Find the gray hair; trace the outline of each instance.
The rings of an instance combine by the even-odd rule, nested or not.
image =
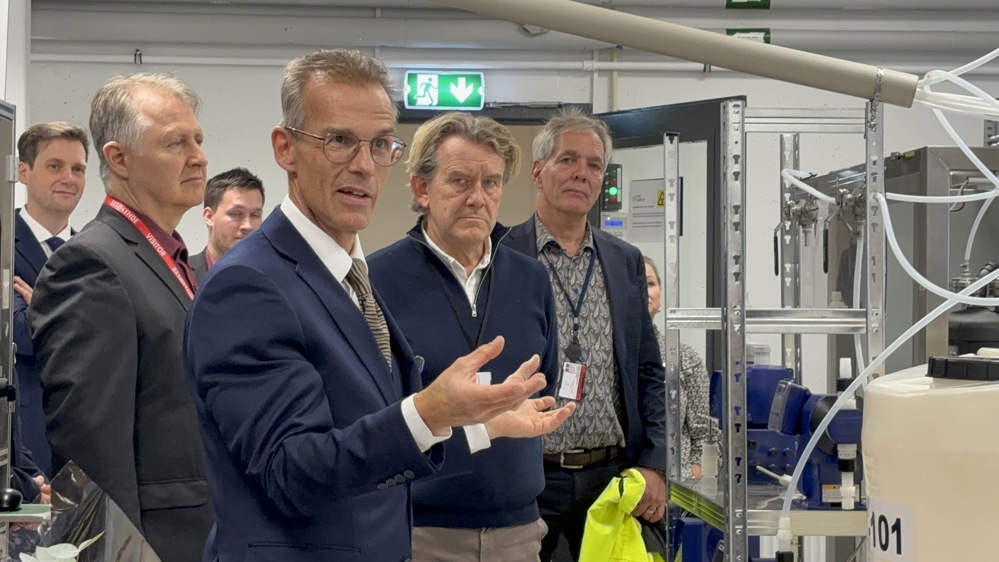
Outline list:
[[[314,77],[324,76],[335,82],[357,85],[377,84],[382,87],[391,100],[392,89],[387,70],[381,62],[356,50],[335,49],[318,51],[294,59],[287,64],[283,72],[281,85],[282,127],[300,128],[304,125],[305,117],[303,90],[307,82]],[[393,114],[395,117],[395,107],[393,103]]]
[[[552,155],[560,135],[564,132],[571,131],[587,131],[595,133],[603,143],[604,149],[604,169],[610,161],[613,145],[609,129],[605,122],[585,114],[577,108],[564,110],[558,115],[549,119],[534,139],[532,147],[533,160],[537,161],[546,162]]]
[[[519,172],[521,156],[521,150],[507,127],[486,116],[473,116],[467,113],[453,112],[440,115],[420,126],[416,131],[407,163],[407,172],[412,176],[419,177],[429,182],[436,176],[439,166],[438,155],[441,144],[449,137],[456,136],[491,148],[504,159],[503,183],[507,182],[511,176]],[[418,213],[425,213],[426,209],[413,198],[410,209]]]
[[[96,93],[91,103],[90,130],[99,159],[101,179],[107,180],[110,175],[110,168],[103,153],[103,147],[110,142],[117,142],[132,150],[137,149],[141,135],[150,124],[140,112],[134,95],[141,90],[151,90],[174,96],[188,104],[197,115],[201,101],[197,93],[185,82],[179,78],[165,74],[138,73],[138,74],[116,76],[108,80]]]

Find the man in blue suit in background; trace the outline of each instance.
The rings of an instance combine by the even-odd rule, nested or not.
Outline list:
[[[26,205],[15,213],[15,276],[13,282],[15,293],[13,313],[18,389],[17,407],[23,440],[39,469],[51,478],[52,469],[51,450],[45,434],[45,419],[42,407],[42,388],[36,372],[28,315],[34,285],[48,257],[74,233],[68,220],[79,202],[85,188],[89,143],[86,130],[69,122],[39,123],[27,129],[18,139],[18,180],[28,188]]]
[[[285,69],[281,88],[283,120],[270,134],[276,162],[288,173],[288,195],[257,231],[233,248],[209,271],[188,314],[185,348],[187,378],[198,412],[217,523],[206,544],[204,561],[340,562],[345,561],[402,562],[411,558],[410,482],[442,472],[446,447],[460,447],[467,454],[476,438],[450,438],[453,427],[473,426],[479,435],[533,437],[555,428],[567,418],[572,408],[540,413],[536,405],[551,405],[553,399],[527,399],[546,386],[536,354],[500,385],[477,386],[476,371],[503,350],[501,337],[460,358],[421,391],[422,358],[415,357],[380,298],[371,289],[358,233],[367,226],[392,164],[399,162],[406,144],[394,134],[396,117],[384,65],[355,51],[318,51],[291,61]],[[469,471],[468,463],[448,463],[448,472]]]

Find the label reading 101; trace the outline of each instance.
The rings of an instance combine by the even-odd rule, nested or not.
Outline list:
[[[871,562],[915,562],[914,541],[914,518],[912,508],[872,499],[868,503],[867,530],[867,551]]]

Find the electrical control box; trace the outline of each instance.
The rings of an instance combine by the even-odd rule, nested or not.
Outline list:
[[[612,163],[607,166],[604,177],[602,189],[600,209],[604,212],[620,211],[622,208],[623,195],[622,186],[622,165]]]

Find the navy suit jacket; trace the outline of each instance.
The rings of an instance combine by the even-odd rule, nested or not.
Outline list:
[[[20,295],[14,292],[13,321],[14,325],[13,336],[16,347],[16,370],[18,378],[17,410],[21,425],[21,432],[24,446],[30,450],[35,464],[46,475],[51,476],[52,466],[51,449],[46,437],[41,384],[37,375],[31,335],[27,304]],[[31,229],[21,216],[19,210],[15,214],[15,273],[33,288],[47,259],[45,254]]]
[[[411,557],[410,481],[439,473],[445,452],[440,444],[421,454],[404,420],[400,406],[403,397],[420,389],[421,359],[415,357],[378,295],[389,327],[394,361],[390,371],[360,310],[279,208],[266,219],[261,228],[228,252],[208,272],[188,316],[185,346],[188,384],[197,406],[217,522],[206,546],[205,561],[234,562],[335,562],[356,561],[401,562]]]
[[[618,378],[620,382],[627,450],[626,454],[629,465],[646,467],[665,472],[667,468],[666,412],[665,377],[657,340],[648,311],[648,293],[643,256],[637,248],[597,229],[591,229],[606,283],[613,328],[613,344]],[[511,228],[503,243],[531,257],[538,258],[535,223],[533,214],[527,221]]]

